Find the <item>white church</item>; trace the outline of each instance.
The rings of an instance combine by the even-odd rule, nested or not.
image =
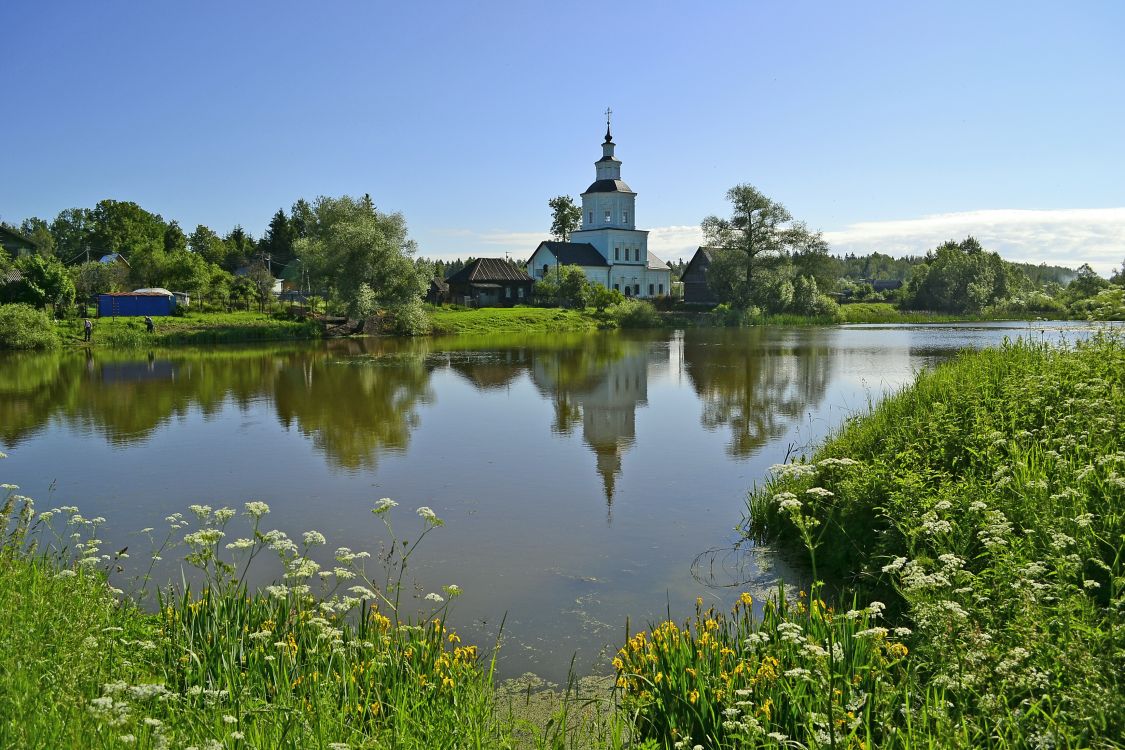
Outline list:
[[[648,231],[635,229],[635,194],[621,178],[621,161],[614,156],[615,147],[607,119],[607,129],[602,148],[602,158],[595,162],[596,179],[582,194],[582,217],[580,229],[572,232],[568,242],[550,241],[541,242],[527,263],[526,268],[529,275],[538,280],[557,265],[575,265],[581,268],[589,280],[620,291],[627,297],[651,298],[668,295],[671,289],[670,267],[649,251],[647,245]]]

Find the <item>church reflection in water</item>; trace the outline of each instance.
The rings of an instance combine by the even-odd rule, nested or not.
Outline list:
[[[622,456],[636,441],[635,420],[637,407],[646,405],[650,367],[668,363],[667,347],[653,345],[650,339],[618,339],[611,349],[580,350],[535,358],[531,370],[531,377],[539,391],[552,400],[556,408],[556,419],[552,429],[560,434],[569,434],[581,423],[583,441],[596,455],[596,470],[602,480],[607,507],[612,507],[617,480],[622,471]]]

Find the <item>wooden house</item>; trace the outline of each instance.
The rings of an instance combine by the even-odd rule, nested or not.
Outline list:
[[[508,307],[524,303],[530,299],[535,280],[520,267],[508,260],[499,258],[481,258],[473,261],[447,279],[449,290],[449,301],[475,307],[495,306]]]
[[[698,247],[695,253],[686,266],[681,278],[683,285],[684,294],[683,298],[685,303],[694,304],[716,304],[718,300],[708,284],[707,275],[712,260],[711,249],[706,247]]]

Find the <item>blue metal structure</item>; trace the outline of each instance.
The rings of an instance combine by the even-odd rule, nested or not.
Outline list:
[[[107,293],[98,296],[98,317],[162,316],[171,315],[176,306],[175,297],[170,294],[166,295],[154,293]]]

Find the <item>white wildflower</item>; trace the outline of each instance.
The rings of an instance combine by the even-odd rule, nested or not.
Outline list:
[[[381,498],[375,505],[372,512],[376,514],[382,514],[398,506],[398,503],[388,498]]]
[[[224,523],[228,521],[236,515],[236,511],[228,507],[224,507],[214,512],[214,517],[217,522]]]
[[[202,520],[206,520],[212,513],[212,509],[210,505],[193,504],[189,506],[189,510]]]
[[[907,562],[907,558],[903,557],[896,557],[892,562],[882,567],[882,571],[885,573],[896,573],[900,571]]]
[[[805,491],[805,493],[822,499],[826,499],[835,496],[835,493],[831,492],[831,491],[821,487],[813,487]]]
[[[270,512],[270,508],[265,502],[259,501],[251,501],[244,504],[246,514],[256,519],[260,518],[264,515]]]
[[[440,595],[436,593],[429,593],[424,597],[426,601],[431,601],[437,603],[444,602],[444,598]]]
[[[303,539],[306,546],[313,546],[324,545],[327,541],[325,537],[321,532],[314,530],[304,532]]]
[[[226,545],[226,549],[231,550],[241,550],[251,548],[255,545],[255,541],[247,538],[240,538]]]

